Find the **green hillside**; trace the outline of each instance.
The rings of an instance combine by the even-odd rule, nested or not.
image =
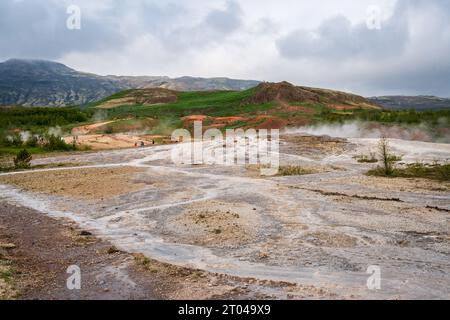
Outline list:
[[[196,116],[203,116],[207,125],[222,128],[241,126],[277,128],[308,124],[320,120],[324,114],[333,113],[346,115],[361,110],[380,110],[378,106],[359,96],[328,90],[299,87],[284,82],[275,84],[265,83],[254,88],[243,91],[178,92],[162,89],[150,89],[128,90],[114,95],[97,103],[90,105],[88,108],[103,112],[106,119],[136,118],[151,118],[178,125],[189,124],[189,117]]]
[[[338,91],[293,86],[285,81],[281,83],[263,83],[254,88],[243,91],[180,92],[159,88],[128,90],[120,92],[100,101],[84,107],[50,108],[0,108],[0,152],[12,153],[22,147],[18,137],[30,134],[47,135],[55,130],[64,135],[71,135],[71,129],[97,124],[93,129],[88,130],[89,134],[110,134],[128,132],[140,132],[141,134],[168,135],[176,128],[191,128],[194,120],[201,120],[205,128],[217,128],[223,130],[230,128],[273,128],[296,127],[324,122],[342,122],[353,120],[391,125],[395,124],[404,125],[425,124],[440,134],[446,134],[450,117],[450,111],[392,111],[384,110],[363,97]]]

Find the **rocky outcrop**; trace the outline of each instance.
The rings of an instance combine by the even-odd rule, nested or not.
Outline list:
[[[297,103],[307,102],[338,106],[348,106],[374,108],[379,108],[379,106],[360,96],[338,91],[297,86],[287,82],[282,82],[278,83],[262,83],[257,86],[253,95],[243,101],[243,105],[254,104],[262,104],[272,102]]]

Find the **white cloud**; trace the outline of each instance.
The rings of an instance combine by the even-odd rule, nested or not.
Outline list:
[[[391,93],[450,95],[450,13],[449,3],[444,0],[325,0],[318,2],[291,0],[280,1],[234,0],[166,0],[162,1],[144,0],[125,1],[113,0],[94,1],[82,0],[24,0],[19,2],[4,0],[0,4],[0,58],[18,57],[55,59],[81,70],[103,74],[194,76],[223,76],[274,81],[287,80],[298,84],[328,87],[356,92],[367,95]],[[65,5],[76,3],[82,8],[82,31],[77,33],[65,30]],[[382,8],[382,30],[368,30],[365,25],[367,7],[374,4]]]

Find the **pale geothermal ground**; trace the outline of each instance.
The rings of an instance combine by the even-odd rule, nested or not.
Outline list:
[[[4,174],[0,176],[0,200],[32,208],[55,217],[69,217],[81,227],[112,243],[121,250],[142,254],[163,263],[202,270],[211,274],[219,274],[239,279],[254,279],[246,289],[273,298],[352,299],[356,298],[395,299],[419,298],[450,299],[450,183],[430,180],[370,177],[363,174],[377,164],[360,164],[352,157],[376,151],[378,139],[339,139],[304,137],[298,134],[282,136],[280,151],[281,163],[301,166],[315,172],[309,175],[282,177],[261,177],[258,168],[243,166],[174,166],[170,156],[173,145],[78,154],[36,160],[33,164],[66,163],[81,163],[79,167],[38,170],[31,172]],[[444,162],[450,160],[450,145],[398,140],[389,140],[393,151],[403,157],[403,162]],[[366,284],[368,267],[373,265],[381,267],[381,290],[369,290]],[[283,283],[281,287],[259,285],[263,279]],[[211,284],[194,288],[199,292],[211,290]]]

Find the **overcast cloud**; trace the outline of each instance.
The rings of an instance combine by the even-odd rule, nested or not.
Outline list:
[[[210,77],[217,76],[274,81],[286,80],[297,84],[346,90],[365,95],[404,94],[431,94],[450,97],[450,0],[327,0],[319,1],[281,0],[275,1],[239,0],[132,0],[128,1],[116,0],[93,1],[89,0],[1,0],[0,5],[0,61],[12,58],[29,58],[57,60],[79,70],[102,74],[179,76],[186,75]],[[72,4],[78,5],[81,10],[81,30],[66,29],[67,7]],[[369,6],[377,6],[380,10],[380,29],[367,28]]]

